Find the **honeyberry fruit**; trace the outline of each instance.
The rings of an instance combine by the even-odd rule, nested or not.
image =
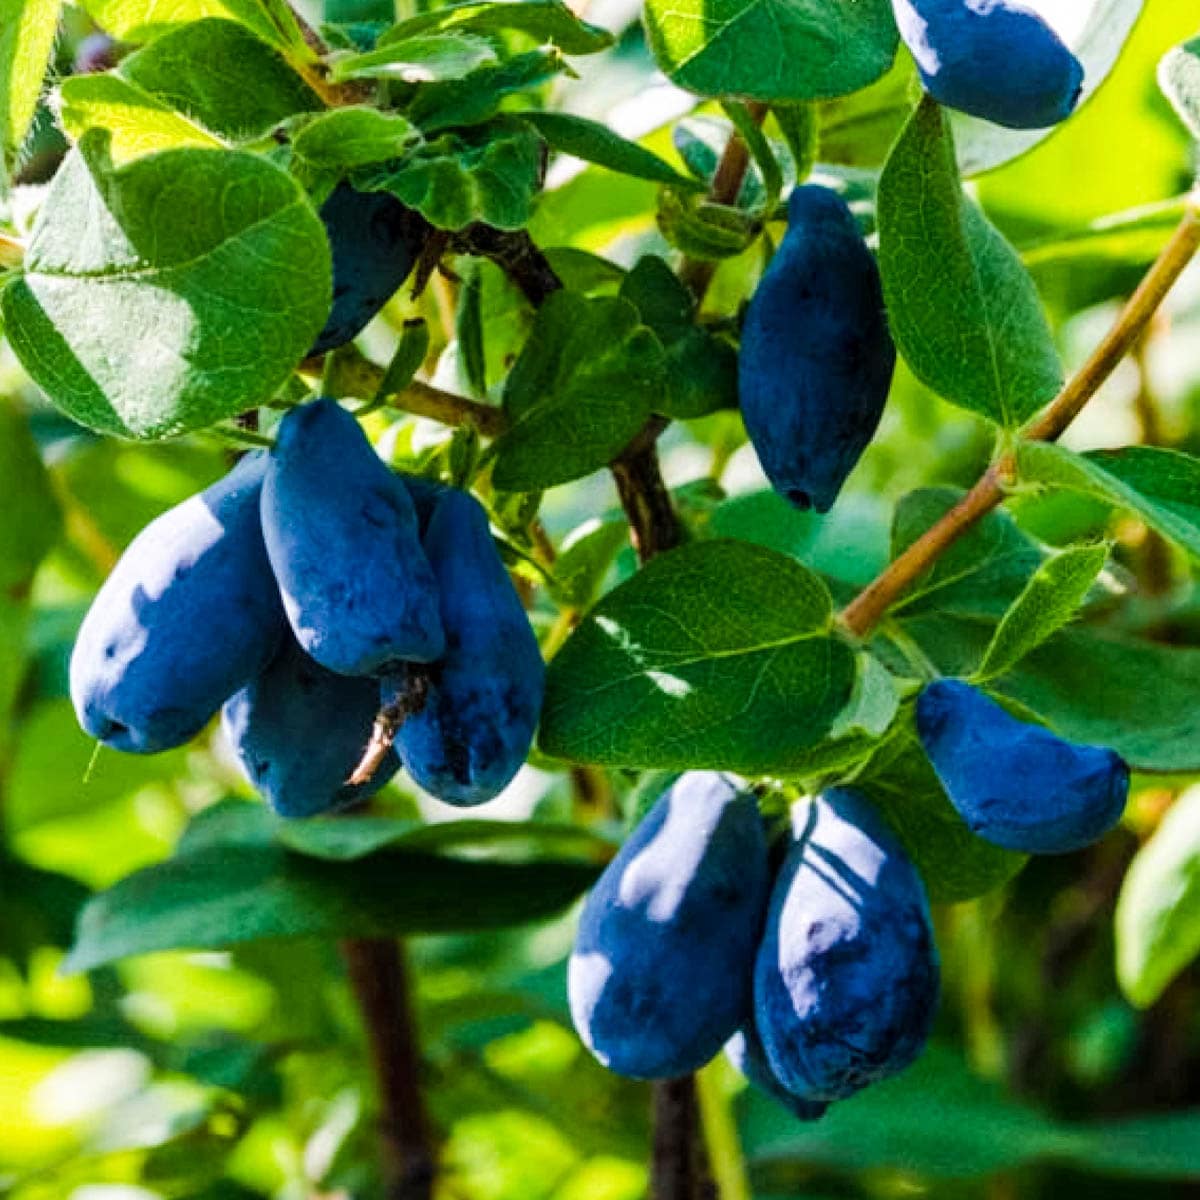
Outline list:
[[[70,692],[81,726],[89,735],[118,750],[151,754],[176,747],[194,738],[228,698],[268,663],[280,643],[286,624],[259,525],[259,500],[267,463],[265,455],[251,454],[215,484],[156,518],[129,545],[95,598],[81,626],[70,661]]]
[[[427,683],[426,704],[403,723],[396,742],[408,774],[427,792],[448,803],[469,807],[491,800],[506,787],[528,757],[541,709],[545,670],[540,650],[520,598],[493,542],[485,509],[468,493],[448,486],[433,494],[426,483],[416,485],[419,507],[429,510],[422,541],[440,596],[440,621],[445,633],[445,653],[438,662],[423,670]],[[408,687],[405,671],[382,685],[385,704],[397,688]]]
[[[1130,775],[1127,764],[1113,749],[1071,742],[1038,725],[1015,718],[979,689],[960,680],[942,679],[927,686],[916,702],[917,731],[927,754],[952,804],[976,835],[1003,848],[1035,854],[1054,854],[1077,850],[1099,839],[1120,820],[1128,795]]]
[[[411,272],[429,232],[429,226],[422,216],[386,192],[360,192],[344,181],[337,185],[319,210],[332,252],[333,298],[330,316],[308,354],[322,354],[354,339],[398,289]]]
[[[1012,129],[1050,128],[1072,113],[1081,93],[1084,71],[1079,61],[1042,17],[1025,5],[1008,0],[892,0],[900,34],[915,60],[925,89],[941,104]]]
[[[765,929],[754,968],[754,1021],[772,1074],[787,1093],[807,1102],[825,1103],[841,1099],[908,1066],[921,1052],[930,1030],[938,995],[939,969],[925,889],[918,872],[880,816],[860,793],[840,789],[828,791],[796,814],[795,837],[772,890]]]
[[[879,271],[845,202],[833,191],[815,184],[795,188],[789,200],[788,230],[747,307],[739,358],[739,399],[747,431],[764,471],[776,491],[796,507],[826,513],[877,429],[885,405],[897,356],[887,325]]]
[[[714,771],[691,771],[680,776],[656,802],[606,868],[586,900],[568,970],[569,1005],[578,1034],[600,1062],[618,1074],[639,1078],[673,1078],[694,1070],[716,1055],[749,1013],[751,973],[769,886],[766,844],[755,798],[730,777]]]
[[[403,482],[381,462],[356,421],[334,401],[326,397],[293,409],[281,421],[263,487],[261,507],[263,535],[291,627],[302,649],[328,669],[349,676],[381,673],[406,661],[426,662],[438,658],[445,650],[437,583],[420,543],[417,514]]]
[[[249,780],[279,814],[286,817],[311,817],[367,798],[384,785],[399,768],[399,758],[392,750],[368,783],[348,787],[346,781],[360,761],[370,738],[378,705],[378,685],[374,679],[349,677],[331,672],[313,660],[288,636],[274,660],[244,688],[230,698],[223,708],[223,726]]]
[[[725,1054],[734,1067],[753,1085],[773,1098],[800,1120],[810,1121],[818,1119],[827,1111],[828,1103],[804,1099],[789,1092],[773,1074],[753,1021],[749,1019],[725,1045]]]

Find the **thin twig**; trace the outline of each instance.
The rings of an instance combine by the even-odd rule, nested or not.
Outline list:
[[[659,1081],[654,1084],[652,1104],[654,1132],[653,1138],[651,1200],[695,1200],[699,1190],[700,1175],[696,1135],[699,1119],[694,1077],[687,1075],[679,1078]]]
[[[1022,436],[1025,441],[1056,441],[1087,404],[1141,336],[1175,282],[1200,248],[1200,219],[1194,202],[1184,215],[1175,232],[1122,311],[1111,330],[1072,379],[1068,381],[1043,414],[1027,427]],[[954,542],[1003,501],[1006,484],[1015,479],[1015,456],[1010,452],[991,466],[962,500],[896,559],[845,607],[839,618],[844,628],[859,638],[869,635],[888,609],[936,560]]]
[[[452,236],[451,247],[457,252],[487,258],[496,263],[519,288],[534,307],[538,307],[552,294],[564,286],[544,254],[525,230],[511,231],[502,230],[477,222]]]
[[[630,525],[632,541],[640,562],[645,563],[658,554],[679,545],[682,539],[682,528],[661,472],[654,436],[646,436],[651,425],[609,465],[624,510]]]
[[[497,437],[507,429],[507,417],[502,409],[441,390],[423,382],[414,380],[401,392],[388,398],[386,403],[390,406],[412,414],[430,418],[451,426],[471,424],[485,437]]]
[[[350,939],[341,944],[349,980],[362,1014],[380,1095],[379,1131],[383,1155],[386,1200],[431,1200],[435,1170],[435,1158],[420,1083],[420,1055],[407,970],[400,943],[389,939]]]
[[[731,206],[736,204],[750,161],[749,151],[742,138],[732,131],[713,177],[709,198],[714,203]],[[715,261],[685,257],[679,268],[678,276],[699,303],[703,301],[718,265]],[[751,102],[746,105],[749,117],[760,126],[767,116],[768,106],[760,102]]]
[[[507,417],[502,409],[449,392],[418,380],[412,380],[402,391],[382,397],[383,403],[398,410],[438,421],[449,426],[472,425],[485,437],[498,437],[507,427]],[[351,396],[367,400],[376,399],[386,374],[385,369],[354,350],[334,354],[328,381],[329,393],[336,398]]]

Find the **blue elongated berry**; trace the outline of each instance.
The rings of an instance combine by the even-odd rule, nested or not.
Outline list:
[[[827,512],[878,427],[891,383],[897,353],[887,327],[879,271],[844,201],[836,193],[814,184],[796,188],[790,197],[788,230],[748,305],[739,356],[739,397],[747,432],[774,490],[798,508]]]
[[[441,661],[421,671],[427,681],[426,704],[402,724],[396,743],[407,771],[422,788],[443,801],[462,806],[478,805],[496,797],[510,782],[528,756],[541,710],[545,669],[528,617],[491,537],[486,512],[470,494],[450,487],[435,491],[425,484],[417,486],[418,505],[429,513],[422,541],[440,593],[440,615],[447,645]],[[403,672],[383,684],[383,702],[408,684]]]
[[[338,675],[310,659],[289,635],[273,661],[243,689],[230,698],[223,708],[223,726],[248,779],[279,814],[288,817],[309,817],[366,799],[384,785],[399,768],[399,757],[391,751],[367,784],[351,786],[345,783],[360,761],[370,738],[378,705],[378,686],[376,680]]]
[[[807,1100],[788,1091],[773,1074],[753,1021],[749,1019],[725,1045],[725,1054],[734,1067],[753,1085],[773,1098],[800,1120],[811,1121],[819,1119],[827,1111],[828,1103]]]
[[[267,463],[264,455],[249,455],[219,482],[154,519],[131,543],[99,591],[82,624],[70,660],[70,692],[80,724],[89,735],[118,750],[151,754],[178,746],[196,736],[226,700],[267,663],[280,643],[286,624],[259,527],[259,498]]]
[[[797,815],[796,836],[773,887],[765,930],[754,968],[754,1020],[771,1072],[785,1091],[802,1100],[821,1104],[841,1099],[910,1065],[925,1045],[937,1003],[939,970],[925,889],[915,867],[868,801],[850,790],[830,790]]]
[[[927,685],[918,700],[916,710],[918,735],[950,800],[969,827],[981,838],[1008,849],[1039,855],[1075,851],[1099,839],[1120,820],[1129,793],[1129,767],[1115,751],[1104,747],[1072,743],[1042,727],[1015,718],[976,687],[959,680],[946,679]]]
[[[577,1032],[599,1061],[616,1073],[637,1078],[672,1078],[696,1069],[714,1056],[748,1016],[751,973],[769,887],[767,852],[755,798],[727,776],[713,771],[693,771],[680,776],[652,807],[605,870],[585,902],[568,973],[570,1008]]]
[[[330,316],[311,349],[309,355],[322,353],[349,342],[363,329],[404,282],[414,266],[430,228],[422,216],[385,192],[360,192],[343,181],[333,191],[319,210],[332,251],[333,301]]]
[[[1061,122],[1072,112],[1080,96],[1084,73],[1081,63],[1037,12],[1013,0],[892,0],[899,31],[914,58],[926,90],[943,105],[1015,129],[1042,129]]]
[[[404,484],[379,459],[355,420],[331,399],[321,399],[291,410],[280,424],[262,492],[262,527],[267,549],[293,632],[304,651],[332,671],[349,675],[382,673],[405,661],[431,661],[445,650],[436,580],[420,543],[417,515]]]

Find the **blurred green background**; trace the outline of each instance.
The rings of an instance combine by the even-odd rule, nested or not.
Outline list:
[[[217,732],[190,748],[146,760],[99,753],[77,729],[66,694],[66,660],[83,609],[123,547],[148,520],[223,472],[229,448],[208,437],[148,447],[99,440],[44,406],[5,348],[0,351],[0,1192],[24,1200],[149,1200],[154,1197],[365,1197],[374,1194],[373,1090],[361,1030],[335,946],[307,941],[251,944],[226,953],[156,953],[76,977],[57,974],[84,897],[168,855],[190,817],[225,796],[250,796]],[[816,1126],[801,1126],[717,1062],[701,1078],[714,1170],[763,1197],[1183,1197],[1200,1191],[1200,975],[1187,968],[1151,1007],[1139,1011],[1119,992],[1114,971],[1113,912],[1129,864],[1170,808],[1200,805],[1190,779],[1138,779],[1125,826],[1089,851],[1035,862],[1000,893],[936,913],[946,983],[933,1046],[909,1073],[842,1105]],[[649,1089],[608,1075],[580,1047],[566,1014],[564,966],[572,916],[506,933],[411,941],[429,1104],[445,1153],[438,1195],[453,1200],[633,1200],[645,1193]],[[1028,155],[969,184],[1036,273],[1068,366],[1081,362],[1168,233],[1196,169],[1194,146],[1154,84],[1157,59],[1200,25],[1197,5],[1150,0],[1113,76],[1079,115]],[[885,560],[893,503],[915,486],[971,483],[990,454],[983,424],[931,396],[902,371],[879,436],[829,518],[792,515],[763,497],[742,511],[753,532],[849,584],[866,582]],[[1077,449],[1145,441],[1200,451],[1200,269],[1188,273],[1151,333],[1066,438]],[[1083,500],[1026,498],[1010,506],[1023,528],[1053,545],[1105,529],[1117,538],[1119,565],[1143,586],[1120,620],[1167,644],[1200,645],[1200,607],[1186,566],[1142,526]],[[670,122],[697,104],[657,76],[630,2],[595,0],[586,16],[621,34],[615,51],[578,64],[580,78],[554,84],[553,104],[610,121],[671,157]],[[654,224],[655,185],[556,162],[531,231],[540,243],[589,249],[628,264],[647,251],[667,252]],[[664,469],[690,525],[702,531],[722,497],[761,494],[764,482],[734,413],[672,427],[663,444]],[[618,775],[568,778],[529,767],[486,817],[581,821],[615,840],[633,781]],[[555,541],[620,512],[607,474],[549,493],[542,515]],[[484,316],[492,363],[520,344],[529,320],[497,273],[484,269]],[[448,384],[461,380],[451,286],[442,281],[418,306],[434,328],[432,376]],[[8,216],[22,228],[63,145],[45,109]],[[448,430],[394,414],[374,426],[398,460],[447,451]],[[719,271],[713,306],[733,308],[761,263],[757,248]],[[383,362],[413,303],[399,296],[362,341]],[[383,810],[445,821],[453,811],[392,786]],[[55,67],[66,74],[91,25],[72,9]],[[377,7],[332,0],[313,20],[378,17]],[[556,613],[544,602],[534,616],[548,632]],[[608,579],[632,570],[627,545]],[[824,145],[837,150],[835,117]]]

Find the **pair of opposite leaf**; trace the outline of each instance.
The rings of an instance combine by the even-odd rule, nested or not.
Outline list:
[[[175,747],[196,736],[219,708],[248,776],[282,814],[303,817],[366,797],[388,780],[402,762],[419,785],[447,802],[468,806],[490,800],[509,782],[528,754],[540,708],[545,668],[528,620],[491,539],[485,512],[467,492],[414,480],[415,494],[379,460],[353,418],[329,399],[293,409],[281,422],[274,452],[247,456],[221,481],[152,522],[131,544],[101,589],[80,630],[71,661],[71,693],[84,730],[117,749],[148,753]],[[422,670],[426,704],[403,724],[395,748],[368,784],[344,785],[366,748],[376,713],[415,668]]]

